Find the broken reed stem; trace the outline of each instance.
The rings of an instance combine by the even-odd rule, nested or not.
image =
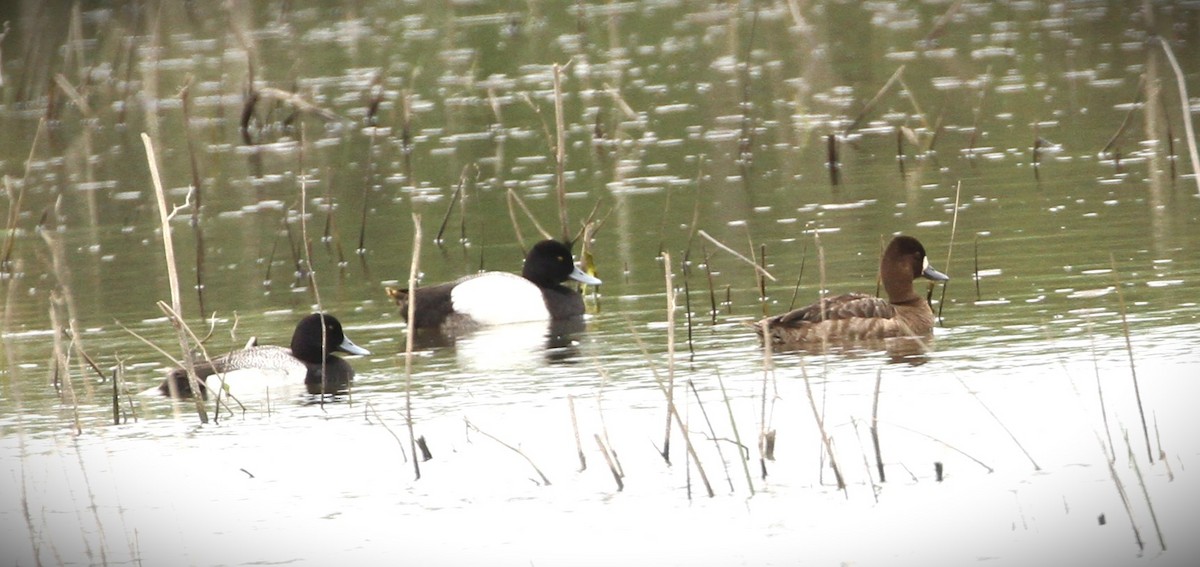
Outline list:
[[[833,451],[831,441],[825,429],[823,417],[818,409],[811,387],[810,379],[807,373],[806,366],[801,358],[800,365],[807,395],[813,415],[819,430],[825,451],[830,461],[830,465],[834,473],[838,489],[843,491],[848,498],[848,491]]]
[[[720,442],[710,419],[703,405],[702,400],[694,383],[691,379],[687,379],[686,383],[693,393],[695,399],[707,426],[720,460],[722,464],[731,494],[734,490],[733,482],[730,475],[727,462],[724,457]],[[741,450],[739,446],[738,453],[740,458]]]
[[[609,452],[599,434],[594,434],[594,439],[599,449],[607,464],[617,486],[618,492],[623,491],[624,486],[622,476],[609,453]]]
[[[1111,435],[1111,430],[1108,418],[1099,365],[1091,319],[1085,319],[1092,359],[1095,378],[1096,382],[1099,405],[1102,417],[1102,421],[1109,447],[1115,447]]]
[[[873,444],[878,474],[881,483],[886,482],[885,468],[883,462],[881,454],[881,448],[878,430],[878,411],[882,377],[882,371],[880,368],[877,373],[872,404],[872,408],[870,432]]]
[[[915,434],[937,443],[971,460],[985,469],[989,474],[995,472],[995,469],[982,461],[959,448],[940,439],[920,431],[915,430],[905,426],[894,423],[889,423],[890,426],[899,429]]]
[[[584,472],[587,468],[587,464],[585,455],[583,451],[576,414],[573,395],[568,394],[567,398],[572,426],[576,445],[578,458],[580,462],[579,472]]]
[[[366,178],[363,182],[362,201],[360,216],[360,227],[358,243],[356,251],[365,272],[366,266],[366,255],[365,238],[367,227],[367,221],[369,206],[369,196],[371,187],[374,177],[374,150],[376,138],[378,130],[373,128],[368,138]]]
[[[707,251],[707,247],[702,244],[702,252],[704,256],[704,265],[710,301],[710,325],[716,325],[717,321],[718,307],[715,293],[714,282],[711,267],[711,257]]]
[[[1141,73],[1139,82],[1135,91],[1135,97],[1130,107],[1118,128],[1110,138],[1106,144],[1100,151],[1101,155],[1109,154],[1111,150],[1125,131],[1131,121],[1133,116],[1141,107],[1142,97],[1145,89],[1147,78],[1145,73]]]
[[[755,494],[752,477],[749,469],[748,460],[748,456],[743,451],[744,444],[742,442],[739,431],[737,427],[731,403],[723,382],[722,377],[718,369],[716,375],[729,418],[734,437],[738,450],[738,458],[741,463],[749,491],[751,495]]]
[[[1127,312],[1120,281],[1114,256],[1110,252],[1110,261],[1120,310],[1122,329],[1129,361],[1132,382],[1145,441],[1149,463],[1154,464],[1154,457],[1149,436],[1148,428],[1142,401],[1139,383],[1134,360],[1130,332],[1127,317]]]
[[[0,272],[6,271],[13,272],[10,268],[11,256],[16,237],[16,225],[19,220],[21,207],[34,157],[40,139],[45,127],[45,121],[43,117],[39,122],[28,156],[24,163],[24,170],[19,189],[14,200],[10,182],[8,177],[4,176],[4,183],[10,198],[10,207],[6,226],[5,241],[2,255],[0,255]]]
[[[415,457],[417,451],[412,416],[412,371],[414,336],[416,332],[416,326],[411,322],[415,321],[415,307],[416,301],[408,301],[406,320],[411,323],[406,326],[405,355],[405,401],[406,421],[408,426],[410,447],[414,455],[414,469],[415,479],[419,480],[421,476],[419,462]],[[422,237],[421,222],[421,216],[413,212],[412,217],[414,228],[412,255],[407,289],[416,290],[416,281],[419,270],[419,262]]]
[[[950,265],[956,233],[958,213],[959,211],[962,180],[959,180],[956,185],[954,208],[952,219],[952,225],[949,246],[948,246],[946,263],[943,269],[950,273]],[[940,324],[944,324],[942,317],[942,310],[945,304],[945,295],[948,282],[942,282],[942,292],[939,300],[938,313],[938,320]],[[936,285],[936,283],[930,283],[930,285]]]
[[[1193,179],[1196,184],[1198,194],[1200,194],[1200,152],[1197,148],[1196,135],[1191,117],[1190,102],[1183,73],[1168,42],[1158,37],[1160,44],[1166,54],[1175,76],[1182,110],[1182,117],[1185,129],[1185,137],[1188,144],[1190,158],[1192,166]]]
[[[565,66],[555,63],[553,67],[553,75],[555,122],[556,129],[555,138],[556,190],[559,217],[563,242],[569,243],[571,238],[566,201],[565,176],[565,133],[561,79],[562,71]]]
[[[609,437],[603,409],[603,397],[604,387],[608,379],[608,374],[600,364],[598,360],[594,360],[597,369],[601,376],[601,380],[597,395],[597,409],[604,440],[607,446],[611,447],[612,443]],[[619,458],[615,449],[611,449],[612,462],[616,467],[616,472],[623,478],[624,474]]]
[[[517,448],[482,430],[475,425],[468,419],[464,417],[465,424],[468,428],[481,434],[496,442],[521,456],[534,470],[538,474],[542,481],[544,486],[550,486],[551,482],[529,457],[524,452]]]
[[[776,278],[759,265],[756,261],[748,258],[720,242],[710,235],[702,229],[697,232],[699,234],[719,248],[731,254],[751,266],[763,276],[769,279],[773,282],[777,281]]]
[[[662,455],[668,464],[670,463],[669,449],[670,443],[671,415],[674,404],[673,398],[674,388],[675,316],[676,302],[670,253],[664,251],[661,256],[663,260],[667,306],[667,375],[668,373],[666,396],[667,408]]]
[[[978,254],[978,234],[976,234],[974,240],[974,279],[976,295],[976,301],[981,301],[981,295]]]
[[[175,212],[168,212],[164,189],[160,178],[155,151],[149,135],[143,132],[141,136],[146,153],[160,215],[160,221],[172,303],[172,311],[178,315],[182,310],[177,270],[175,260],[170,222]],[[183,365],[193,392],[198,392],[200,382],[194,367],[194,358],[183,327],[184,323],[180,317],[174,317],[172,321],[183,357]],[[193,396],[200,423],[207,424],[208,417],[203,398],[199,396]]]

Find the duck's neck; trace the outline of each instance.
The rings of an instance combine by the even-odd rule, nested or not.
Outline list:
[[[893,304],[905,304],[921,299],[914,291],[912,274],[895,263],[890,264],[884,263],[880,267],[883,286],[887,295],[889,302]]]

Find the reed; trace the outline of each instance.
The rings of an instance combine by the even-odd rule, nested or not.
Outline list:
[[[607,464],[617,486],[618,492],[623,491],[624,486],[622,474],[617,467],[613,459],[599,434],[593,434],[593,437],[599,449]]]
[[[840,184],[840,163],[838,153],[838,142],[835,134],[829,134],[826,139],[827,159],[827,165],[830,175],[831,186],[836,187]]]
[[[1139,78],[1139,82],[1135,91],[1135,97],[1118,128],[1100,151],[1101,155],[1109,154],[1127,128],[1134,114],[1141,106],[1142,99],[1147,83],[1146,73],[1142,73]]]
[[[973,157],[975,146],[979,136],[979,128],[982,115],[982,108],[988,91],[987,86],[987,80],[981,81],[981,83],[975,106],[972,111],[973,118],[972,119],[971,133],[968,139],[967,150],[967,155]],[[990,77],[991,66],[990,65],[985,69],[984,77]]]
[[[410,324],[406,326],[405,345],[405,402],[406,420],[409,432],[409,441],[415,457],[416,451],[416,446],[412,415],[412,370],[414,338],[416,331],[416,326]],[[422,240],[421,217],[418,213],[413,213],[412,218],[414,229],[412,256],[408,281],[408,289],[413,290],[417,289],[416,282],[420,264],[420,253]],[[407,310],[406,321],[415,321],[415,301],[409,301]],[[419,480],[421,476],[418,460],[414,457],[414,469],[415,479]]]
[[[705,231],[701,229],[697,233],[706,239],[722,250],[723,250],[753,267],[758,273],[767,278],[773,282],[777,279],[755,261],[755,260],[748,258],[717,240],[710,235]]]
[[[715,496],[702,465],[690,440],[690,435],[674,403],[669,401],[668,410],[670,417],[672,417],[683,438],[690,462],[694,462],[700,476],[706,488],[709,497]],[[671,398],[668,392],[667,385],[652,364],[649,354],[639,334],[627,318],[626,323],[635,342],[650,365],[649,367],[660,392],[670,400]]]
[[[768,384],[773,375],[773,342],[769,319],[764,319],[762,332],[763,354],[763,367],[761,387],[760,424],[758,446],[761,478],[765,479],[768,473],[766,464],[767,458],[767,451],[766,442],[768,435],[771,431],[767,416]]]
[[[28,156],[24,163],[24,173],[18,190],[14,199],[10,179],[4,175],[4,184],[9,196],[10,205],[6,225],[5,239],[0,260],[0,272],[14,273],[11,269],[12,257],[16,236],[16,227],[19,220],[22,205],[34,156],[43,132],[46,127],[45,120],[40,120],[33,139]]]
[[[198,306],[199,315],[201,319],[207,318],[208,312],[205,306],[204,295],[204,266],[205,254],[204,235],[201,222],[203,188],[198,166],[195,145],[191,136],[190,97],[190,87],[192,83],[192,76],[188,75],[178,95],[181,101],[183,120],[183,128],[187,146],[192,183],[192,192],[194,197],[192,201],[192,214],[190,222],[195,238],[195,271]]]
[[[946,261],[944,269],[949,273],[956,232],[958,215],[960,208],[961,184],[961,179],[956,184],[954,207],[954,211],[952,217],[952,223],[951,232]],[[942,310],[945,304],[945,296],[948,285],[948,281],[942,283],[942,290],[938,308],[938,318],[939,324],[944,324],[942,317]],[[936,282],[930,282],[929,286],[935,286]]]
[[[555,166],[556,194],[561,232],[563,242],[570,242],[571,235],[566,200],[565,175],[565,165],[566,155],[565,140],[566,134],[564,122],[563,99],[561,80],[562,71],[572,63],[568,61],[567,65],[553,64],[553,73],[554,102],[555,116]]]
[[[541,479],[543,486],[550,486],[551,482],[541,470],[537,466],[530,457],[518,448],[511,445],[483,430],[479,428],[468,419],[464,417],[464,421],[467,428],[477,432],[498,443],[504,447],[516,453],[520,456],[531,466]]]
[[[872,407],[870,433],[872,440],[878,475],[881,483],[886,482],[886,475],[881,453],[881,447],[878,429],[878,413],[882,376],[882,369],[878,369],[872,402]]]
[[[661,256],[663,260],[667,306],[667,372],[666,403],[667,407],[662,455],[669,465],[670,461],[669,453],[672,413],[674,409],[675,347],[675,326],[676,294],[673,282],[673,273],[670,253],[664,251]]]
[[[1127,311],[1120,280],[1114,256],[1110,252],[1110,260],[1121,318],[1122,330],[1129,362],[1131,377],[1140,419],[1144,436],[1149,463],[1154,464],[1154,456],[1150,441],[1148,428],[1143,405],[1133,352],[1129,327],[1127,317]]]
[[[595,360],[595,365],[601,377],[601,381],[597,394],[597,410],[603,436],[604,445],[610,448],[606,453],[606,459],[610,461],[610,469],[614,464],[616,472],[620,477],[624,478],[624,472],[620,462],[619,457],[609,437],[603,407],[603,399],[604,387],[607,382],[609,377],[607,372],[599,362]]]
[[[194,359],[185,330],[186,323],[177,315],[182,312],[178,275],[176,266],[170,222],[171,218],[179,211],[179,207],[168,213],[165,195],[159,174],[156,155],[149,135],[143,132],[141,136],[145,150],[157,200],[166,261],[171,299],[171,309],[177,316],[171,319],[182,354],[183,367],[186,372],[193,391],[198,393],[200,381],[195,372]],[[194,400],[197,413],[202,424],[208,423],[208,416],[203,399],[195,395]]]
[[[1119,476],[1115,466],[1115,447],[1112,453],[1105,450],[1108,469],[1111,478],[1122,502],[1123,508],[1129,521],[1139,551],[1144,550],[1145,544],[1133,513],[1131,501],[1124,485]]]
[[[821,413],[818,409],[814,395],[812,391],[810,379],[803,359],[800,359],[800,366],[805,387],[806,395],[820,434],[823,447],[828,458],[837,483],[837,487],[848,495],[846,484],[838,466],[831,439],[827,433],[824,424],[824,419]]]
[[[455,204],[461,203],[460,215],[462,222],[461,226],[463,229],[460,240],[465,240],[466,195],[463,193],[467,178],[467,171],[473,165],[469,164],[464,166],[460,174],[460,178],[440,225],[437,234],[434,239],[434,243],[440,246],[443,242],[444,233]]]
[[[885,83],[867,103],[863,107],[857,117],[842,132],[843,136],[857,129],[887,92],[900,80],[905,68],[905,64],[901,64],[893,73]],[[831,134],[829,137],[831,144],[835,136]],[[835,162],[831,159],[831,163]]]
[[[408,460],[408,454],[404,447],[404,444],[400,437],[390,428],[386,422],[378,413],[369,399],[364,405],[364,417],[367,417],[367,413],[373,414],[379,423],[396,441],[401,451],[402,458],[406,463]]]
[[[968,387],[966,383],[957,373],[952,371],[955,379],[972,398],[984,409],[1009,437],[1030,462],[1036,471],[1041,471],[1040,467],[1023,445],[1012,432],[1004,423],[980,397],[977,392]]]
[[[368,138],[367,163],[365,170],[366,179],[363,180],[363,186],[361,198],[360,222],[358,244],[355,252],[359,257],[361,266],[365,274],[368,272],[366,238],[370,191],[374,181],[375,169],[374,151],[377,135],[377,129],[372,129]]]
[[[744,474],[749,492],[753,496],[755,493],[753,482],[748,463],[749,459],[747,454],[742,450],[745,446],[742,442],[735,418],[731,403],[720,373],[718,369],[716,375],[730,422],[730,424],[738,450],[739,458]]]
[[[1164,51],[1175,75],[1182,111],[1181,111],[1193,174],[1193,179],[1197,187],[1198,194],[1200,194],[1200,152],[1197,148],[1197,141],[1190,108],[1190,101],[1183,72],[1168,42],[1158,37],[1158,42]]]
[[[711,421],[703,405],[703,402],[695,385],[693,380],[689,379],[685,382],[692,392],[708,429],[710,438],[712,439],[722,465],[729,487],[731,494],[734,490],[733,483],[729,471],[727,462],[722,452],[720,441],[717,436]]]
[[[710,301],[710,324],[715,326],[717,322],[718,309],[713,277],[711,269],[711,257],[707,250],[706,246],[702,245],[702,251],[704,258],[704,266]]]
[[[574,402],[574,396],[568,393],[567,399],[571,421],[578,457],[580,464],[579,472],[584,472],[587,468],[587,464],[586,457],[583,451]]]

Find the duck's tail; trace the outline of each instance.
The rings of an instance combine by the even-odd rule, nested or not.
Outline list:
[[[394,301],[402,315],[407,316],[407,310],[411,295],[407,289],[400,289],[388,286],[389,287],[385,287],[386,294]]]

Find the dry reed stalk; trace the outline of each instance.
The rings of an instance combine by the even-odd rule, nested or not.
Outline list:
[[[7,271],[12,258],[11,254],[14,247],[16,234],[16,225],[19,220],[21,207],[35,152],[42,134],[45,128],[45,120],[40,120],[30,147],[30,151],[24,163],[24,171],[19,189],[14,200],[9,178],[4,176],[4,183],[10,198],[10,205],[6,227],[6,232],[3,253],[0,257],[0,271]]]
[[[860,113],[850,125],[842,131],[843,136],[844,135],[856,130],[877,103],[881,100],[883,96],[900,78],[905,68],[905,64],[901,64],[880,89],[864,106]]]
[[[978,254],[978,234],[976,234],[974,240],[974,279],[976,294],[976,301],[980,301],[981,297]]]
[[[702,245],[702,251],[704,258],[704,265],[710,301],[710,325],[716,325],[718,310],[714,286],[714,282],[711,269],[711,257],[708,252],[706,246]]]
[[[1145,440],[1149,463],[1154,464],[1154,457],[1150,441],[1148,428],[1142,401],[1139,383],[1134,360],[1131,338],[1127,317],[1127,311],[1121,287],[1121,283],[1114,257],[1110,251],[1110,261],[1120,310],[1122,329],[1128,356],[1133,387]]]
[[[580,464],[579,472],[584,472],[587,468],[587,464],[585,455],[583,451],[576,414],[573,395],[568,394],[567,399],[573,432],[577,450],[577,454]]]
[[[1129,441],[1128,433],[1126,430],[1124,437],[1127,449],[1128,458],[1134,470],[1153,524],[1162,552],[1167,550],[1164,536],[1161,528],[1142,473],[1134,455],[1132,447]]]
[[[360,226],[358,244],[356,252],[360,259],[360,263],[365,273],[367,269],[365,237],[366,234],[370,191],[374,177],[375,164],[374,155],[374,149],[378,129],[372,129],[368,140],[366,178],[363,182],[362,203],[360,214]]]
[[[967,156],[974,157],[975,144],[979,135],[979,126],[982,114],[982,107],[988,91],[987,86],[987,80],[981,82],[976,104],[972,111],[973,115],[973,119],[971,129],[971,133],[968,140],[967,151]],[[991,66],[989,65],[985,71],[984,77],[990,77]]]
[[[912,106],[924,129],[932,133],[934,129],[930,124],[925,113],[920,106],[912,91],[905,82],[902,76],[898,76],[897,80],[901,86],[902,91]],[[914,145],[917,145],[914,133]]]
[[[918,435],[943,446],[971,460],[986,470],[989,474],[995,472],[995,469],[977,458],[961,449],[942,440],[920,431],[918,431],[902,425],[894,423],[887,423],[892,427]]]
[[[886,482],[885,468],[883,462],[881,454],[881,448],[878,430],[878,411],[881,387],[882,375],[882,371],[880,368],[877,373],[872,404],[872,409],[870,430],[879,478],[881,483]]]
[[[181,101],[183,120],[183,129],[187,145],[194,198],[192,202],[192,215],[190,223],[195,236],[196,286],[199,315],[201,319],[208,318],[204,300],[204,268],[205,250],[203,230],[201,226],[202,184],[198,167],[195,145],[191,136],[190,105],[190,87],[192,83],[192,77],[189,73],[178,95]]]
[[[1085,319],[1087,331],[1092,358],[1094,373],[1096,381],[1098,399],[1108,447],[1115,447],[1112,439],[1111,432],[1101,378],[1099,364],[1091,321],[1090,319]]]
[[[740,434],[736,424],[733,410],[719,370],[717,370],[716,375],[730,422],[731,427],[738,450],[739,460],[741,463],[749,491],[752,496],[756,493],[749,468],[748,461],[748,456],[744,451],[744,445],[741,440]]]
[[[1115,467],[1115,448],[1113,448],[1113,453],[1110,455],[1106,449],[1106,460],[1111,479],[1113,480],[1115,487],[1121,500],[1135,538],[1135,542],[1138,547],[1139,551],[1144,550],[1145,544],[1133,513],[1131,501],[1123,483],[1120,478]]]
[[[1147,84],[1147,78],[1145,73],[1140,75],[1138,86],[1135,91],[1135,97],[1118,128],[1110,138],[1106,144],[1100,151],[1101,155],[1108,154],[1110,151],[1127,128],[1135,112],[1141,107],[1142,97],[1145,91]]]
[[[670,253],[664,251],[661,255],[663,260],[667,306],[667,382],[666,399],[667,407],[662,455],[668,464],[670,463],[669,449],[670,445],[671,415],[674,408],[675,346],[675,328],[676,294],[673,282],[673,276]]]
[[[709,497],[713,497],[715,494],[711,487],[703,467],[690,440],[690,435],[674,403],[668,403],[669,415],[673,417],[677,427],[681,432],[690,461],[694,462],[707,491]],[[631,322],[627,318],[626,323],[635,342],[648,363],[656,384],[664,395],[669,397],[666,385],[654,367],[644,343]]]
[[[720,441],[717,436],[711,421],[703,405],[703,403],[693,381],[689,379],[685,382],[691,390],[707,426],[715,448],[722,463],[723,468],[729,487],[731,494],[734,490],[733,483],[729,471],[727,462],[722,452]],[[739,448],[739,457],[741,453]]]
[[[1183,73],[1173,52],[1167,41],[1158,38],[1159,43],[1166,54],[1175,76],[1182,110],[1182,117],[1185,129],[1185,138],[1187,142],[1192,167],[1193,179],[1196,184],[1198,194],[1200,194],[1200,152],[1197,148],[1197,141],[1190,110],[1190,101]]]
[[[566,134],[564,122],[563,99],[561,81],[562,72],[565,67],[571,65],[569,61],[566,65],[553,64],[553,77],[555,120],[555,137],[556,193],[562,238],[563,242],[570,242],[571,235],[566,200],[565,175],[565,138]]]
[[[607,464],[617,486],[618,492],[623,491],[624,486],[622,475],[615,464],[613,458],[610,456],[609,451],[606,447],[599,434],[594,434],[593,436],[596,443]]]
[[[763,341],[763,372],[761,393],[760,424],[758,446],[760,458],[760,468],[761,478],[765,479],[768,475],[766,464],[767,459],[766,440],[770,431],[767,416],[767,402],[768,384],[773,372],[773,343],[769,320],[765,320],[762,331]]]
[[[408,454],[404,447],[404,444],[400,437],[391,429],[375,409],[370,400],[368,400],[364,406],[364,417],[366,417],[367,412],[373,413],[380,424],[396,441],[401,451],[402,457],[406,463],[408,460]]]
[[[70,370],[71,365],[69,356],[72,346],[63,344],[63,337],[67,335],[66,328],[61,324],[59,312],[64,303],[61,293],[57,290],[53,290],[50,295],[50,299],[48,312],[54,334],[53,343],[53,355],[55,363],[54,383],[60,394],[65,394],[72,410],[72,419],[77,437],[82,434],[78,403],[73,381]]]
[[[606,446],[612,448],[612,443],[609,437],[603,409],[603,397],[604,387],[608,379],[608,374],[598,361],[594,359],[595,365],[601,376],[601,380],[597,395],[597,409],[604,441]],[[609,451],[611,454],[610,468],[615,463],[615,469],[621,478],[625,476],[616,450],[614,448]],[[605,458],[608,459],[607,453]]]
[[[947,257],[944,269],[948,272],[950,271],[950,265],[956,233],[958,213],[960,208],[961,180],[959,180],[956,185],[954,208],[949,246],[947,252]],[[945,296],[948,285],[948,281],[942,283],[942,292],[939,300],[938,313],[938,319],[940,324],[944,324],[942,317],[942,310],[945,304]],[[937,284],[933,282],[930,282],[930,287]]]
[[[804,273],[805,265],[806,265],[808,241],[806,239],[802,245],[801,263],[799,271],[789,304],[788,311],[793,310],[796,302]]]
[[[952,371],[956,380],[971,396],[993,419],[1009,437],[1031,463],[1036,471],[1041,471],[1040,467],[1030,454],[1011,431],[979,396],[976,392],[970,389],[958,374]]]
[[[934,23],[927,35],[922,39],[922,43],[926,43],[940,36],[945,28],[950,22],[953,17],[959,10],[964,0],[956,0],[946,10]]]
[[[415,325],[409,324],[406,328],[405,353],[405,397],[406,419],[409,432],[409,440],[414,456],[414,467],[415,479],[419,480],[421,475],[418,461],[415,457],[416,453],[416,446],[413,428],[411,395],[412,377],[413,347],[416,330]],[[421,216],[413,212],[412,217],[414,229],[412,256],[408,281],[408,289],[413,290],[417,289],[416,284],[417,275],[419,271],[419,262],[422,239]],[[409,301],[406,321],[415,321],[415,301]]]
[[[469,164],[463,167],[460,178],[446,211],[433,242],[440,246],[443,242],[443,235],[449,219],[456,203],[458,203],[461,197],[463,201],[462,217],[465,223],[465,196],[463,193],[466,180],[466,174],[471,165]]]
[[[531,211],[526,205],[523,199],[510,188],[508,188],[508,195],[510,200],[515,202],[521,209],[532,223],[543,239],[548,239],[552,238],[551,234],[543,228]],[[519,239],[522,238],[514,217],[513,223]],[[510,216],[514,215],[510,211]],[[511,211],[511,202],[510,209]]]
[[[546,476],[536,465],[531,458],[518,448],[513,446],[482,430],[475,425],[468,419],[464,417],[466,427],[479,433],[498,443],[508,449],[516,453],[520,456],[531,466],[541,479],[544,486],[550,486],[551,482]]]
[[[827,159],[827,164],[830,174],[830,179],[832,187],[837,187],[840,182],[840,164],[838,154],[838,144],[836,134],[829,134],[826,139]]]
[[[751,266],[763,276],[769,279],[773,282],[777,281],[776,278],[758,264],[755,260],[748,258],[720,242],[703,230],[699,230],[698,234],[708,240],[719,248],[731,254]]]
[[[175,329],[182,355],[183,367],[187,374],[193,392],[198,392],[200,382],[194,367],[194,358],[184,328],[186,324],[178,315],[182,309],[178,275],[175,260],[170,220],[179,209],[168,212],[165,194],[159,174],[156,155],[149,135],[143,132],[141,136],[146,153],[157,201],[170,289],[172,311],[178,316],[170,320]],[[194,402],[202,425],[208,423],[208,417],[203,399],[199,396],[194,396]],[[169,385],[174,383],[168,380]]]
[[[838,489],[844,491],[848,498],[848,493],[845,482],[839,468],[832,446],[832,442],[825,429],[823,417],[817,406],[811,387],[810,379],[807,372],[803,359],[799,359],[806,392],[814,418],[821,436],[821,440],[836,480]]]

